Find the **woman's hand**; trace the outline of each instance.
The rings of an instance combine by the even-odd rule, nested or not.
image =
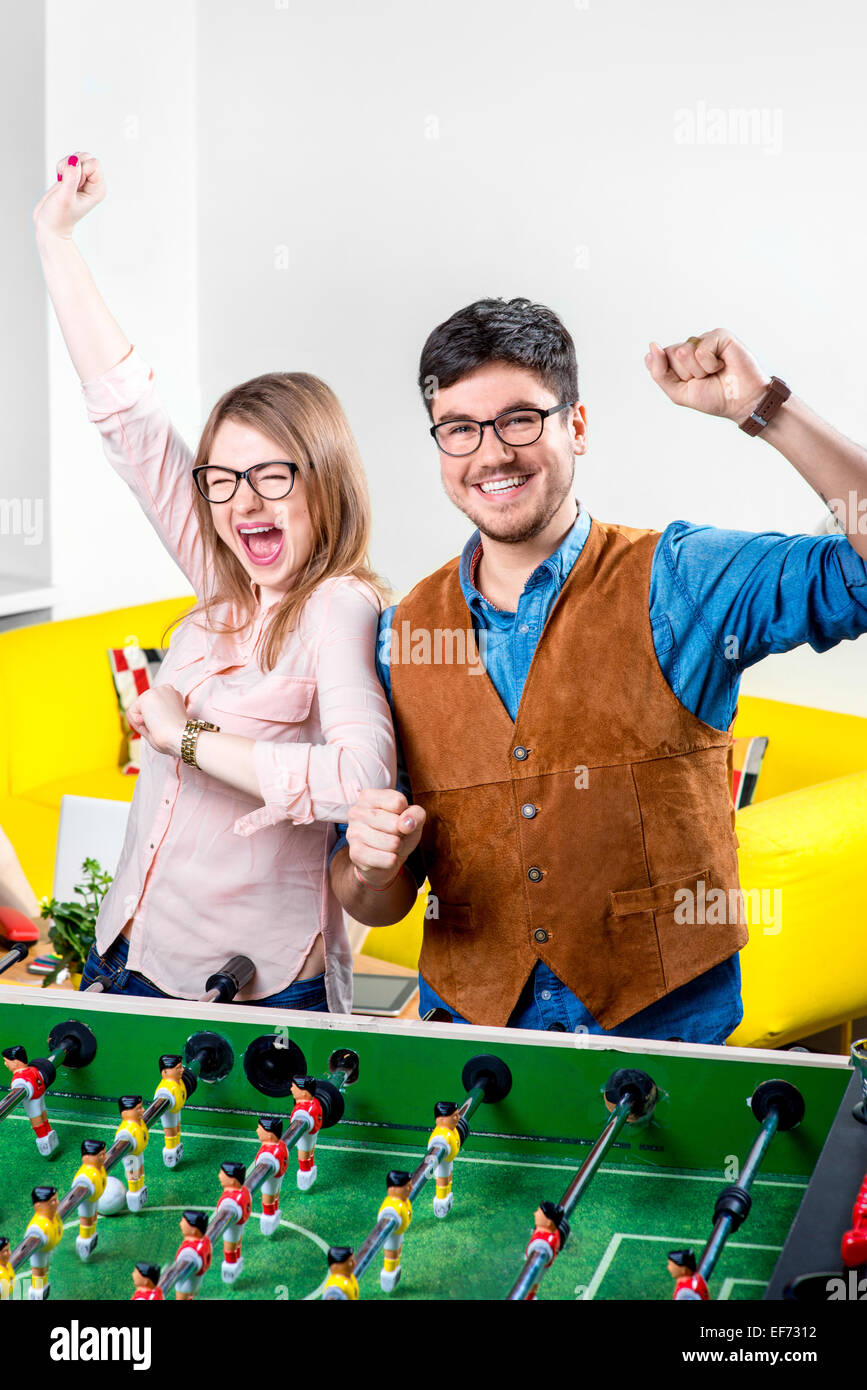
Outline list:
[[[181,752],[181,739],[188,717],[183,697],[175,688],[169,685],[158,685],[145,692],[134,701],[127,711],[128,722],[155,750],[168,756],[179,757]]]
[[[75,225],[106,196],[106,186],[99,160],[87,152],[78,151],[57,162],[57,180],[45,193],[33,211],[33,218],[38,238],[52,237],[71,238]]]

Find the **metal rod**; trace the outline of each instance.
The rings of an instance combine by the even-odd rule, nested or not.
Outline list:
[[[17,945],[11,948],[4,956],[0,957],[0,975],[20,961],[26,958],[29,953],[29,946]]]
[[[568,1186],[559,1204],[567,1218],[580,1200],[598,1170],[604,1156],[633,1110],[633,1097],[627,1092],[622,1097],[580,1168]],[[536,1253],[527,1258],[518,1278],[507,1296],[507,1301],[525,1301],[534,1285],[538,1282],[551,1260],[542,1253]]]
[[[779,1113],[776,1107],[772,1107],[763,1121],[760,1133],[756,1138],[746,1160],[738,1181],[738,1186],[748,1191],[755,1177],[767,1149],[777,1130],[779,1119]],[[696,1275],[701,1277],[707,1283],[724,1247],[726,1240],[731,1233],[733,1218],[732,1213],[723,1213],[716,1221],[709,1239],[696,1270]]]

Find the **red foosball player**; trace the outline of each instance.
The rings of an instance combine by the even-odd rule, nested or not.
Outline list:
[[[401,1275],[400,1261],[403,1238],[411,1223],[412,1217],[412,1207],[409,1198],[411,1183],[410,1173],[400,1170],[391,1170],[386,1177],[387,1192],[378,1212],[380,1218],[388,1209],[397,1213],[400,1221],[390,1229],[383,1252],[384,1261],[380,1276],[380,1285],[383,1291],[390,1292],[396,1287]]]
[[[28,1299],[38,1301],[48,1299],[50,1290],[49,1273],[51,1258],[61,1239],[63,1232],[63,1223],[58,1214],[57,1190],[54,1186],[40,1185],[32,1189],[33,1214],[24,1234],[24,1239],[36,1236],[40,1242],[39,1248],[33,1252],[30,1258],[31,1268],[31,1286]]]
[[[675,1280],[673,1299],[677,1301],[709,1301],[709,1293],[704,1278],[696,1272],[696,1259],[694,1251],[689,1247],[668,1252],[667,1270]]]
[[[22,1089],[25,1093],[25,1108],[35,1136],[37,1149],[42,1156],[48,1157],[57,1149],[59,1141],[56,1131],[50,1126],[44,1102],[46,1087],[45,1079],[35,1065],[28,1064],[26,1049],[20,1045],[14,1045],[3,1049],[2,1055],[6,1066],[12,1074],[10,1090]]]
[[[452,1184],[453,1163],[459,1152],[467,1131],[461,1120],[460,1109],[454,1101],[437,1102],[434,1108],[435,1126],[428,1140],[428,1147],[440,1140],[448,1146],[434,1170],[435,1184],[435,1196],[433,1202],[434,1215],[441,1219],[447,1216],[453,1203]]]
[[[322,1108],[316,1097],[316,1080],[313,1076],[298,1075],[293,1078],[291,1090],[295,1105],[291,1113],[290,1123],[304,1118],[308,1129],[299,1139],[296,1146],[298,1155],[297,1188],[303,1191],[309,1190],[316,1180],[317,1172],[315,1161],[315,1137],[322,1125]]]
[[[253,1163],[263,1162],[269,1166],[270,1172],[261,1185],[262,1201],[262,1215],[260,1225],[262,1234],[271,1236],[278,1228],[281,1216],[279,1205],[280,1188],[288,1165],[289,1151],[282,1139],[283,1122],[280,1118],[262,1117],[257,1124],[257,1135],[261,1145]]]
[[[118,1104],[121,1120],[115,1135],[115,1141],[125,1136],[132,1141],[122,1159],[127,1185],[127,1206],[130,1211],[137,1212],[145,1206],[147,1201],[147,1189],[145,1182],[143,1154],[148,1142],[149,1134],[143,1120],[143,1107],[141,1094],[120,1097]]]
[[[179,1054],[164,1054],[159,1059],[160,1081],[154,1093],[154,1099],[163,1098],[169,1100],[169,1106],[160,1116],[164,1137],[163,1160],[166,1167],[175,1168],[183,1156],[183,1145],[181,1139],[180,1114],[188,1098],[184,1077],[185,1069],[183,1059]]]
[[[244,1262],[241,1252],[243,1228],[251,1215],[252,1207],[252,1196],[245,1184],[246,1166],[239,1162],[226,1162],[221,1165],[219,1179],[223,1191],[216,1208],[217,1213],[225,1212],[227,1205],[233,1209],[234,1218],[223,1234],[223,1260],[221,1270],[223,1283],[233,1283],[242,1271]]]
[[[193,1299],[198,1292],[204,1277],[210,1267],[212,1256],[212,1248],[210,1240],[207,1236],[208,1216],[203,1210],[187,1209],[182,1214],[179,1225],[184,1238],[176,1253],[176,1260],[185,1252],[190,1252],[185,1255],[184,1273],[175,1285],[175,1300],[185,1301]]]
[[[842,1259],[847,1268],[855,1268],[867,1262],[867,1176],[866,1174],[853,1206],[852,1219],[852,1228],[846,1231],[842,1239]]]
[[[13,1295],[15,1272],[10,1262],[11,1249],[8,1238],[4,1235],[0,1235],[0,1301],[6,1301],[11,1299]]]
[[[323,1299],[339,1301],[355,1301],[359,1299],[359,1288],[358,1281],[354,1274],[355,1264],[354,1251],[349,1247],[330,1247],[327,1255],[329,1274],[323,1289]]]
[[[543,1200],[534,1213],[534,1229],[525,1251],[525,1259],[537,1255],[544,1255],[546,1268],[551,1264],[564,1245],[570,1230],[569,1224],[561,1207],[552,1201]],[[533,1301],[537,1298],[538,1282],[531,1287],[527,1295],[527,1301]]]
[[[133,1268],[132,1276],[135,1290],[130,1301],[164,1301],[164,1294],[158,1283],[160,1275],[160,1270],[158,1266],[141,1260]]]
[[[104,1141],[97,1139],[85,1139],[81,1145],[82,1162],[73,1179],[73,1186],[86,1185],[90,1193],[78,1204],[79,1233],[76,1239],[76,1251],[83,1261],[88,1261],[97,1245],[98,1202],[105,1190],[107,1178],[105,1167],[106,1151]]]

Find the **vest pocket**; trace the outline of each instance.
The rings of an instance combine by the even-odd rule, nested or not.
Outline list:
[[[704,869],[685,874],[673,880],[633,890],[610,891],[611,912],[617,917],[645,911],[673,911],[677,905],[674,900],[677,892],[697,893],[699,881],[707,884],[709,877],[709,869]]]

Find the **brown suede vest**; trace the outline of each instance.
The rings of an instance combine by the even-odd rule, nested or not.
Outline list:
[[[748,941],[739,911],[701,912],[708,891],[721,887],[737,903],[738,871],[731,792],[730,733],[704,723],[680,703],[660,670],[649,622],[649,590],[652,560],[659,533],[592,521],[584,546],[552,609],[533,658],[514,724],[485,670],[460,658],[460,642],[442,638],[450,632],[470,633],[473,625],[459,582],[458,559],[424,580],[399,604],[394,618],[391,673],[396,720],[415,800],[428,813],[421,846],[433,893],[419,967],[435,991],[456,1011],[476,1024],[505,1025],[538,958],[544,961],[608,1030],[733,954]],[[675,919],[677,889],[691,889],[698,903],[694,924]]]

